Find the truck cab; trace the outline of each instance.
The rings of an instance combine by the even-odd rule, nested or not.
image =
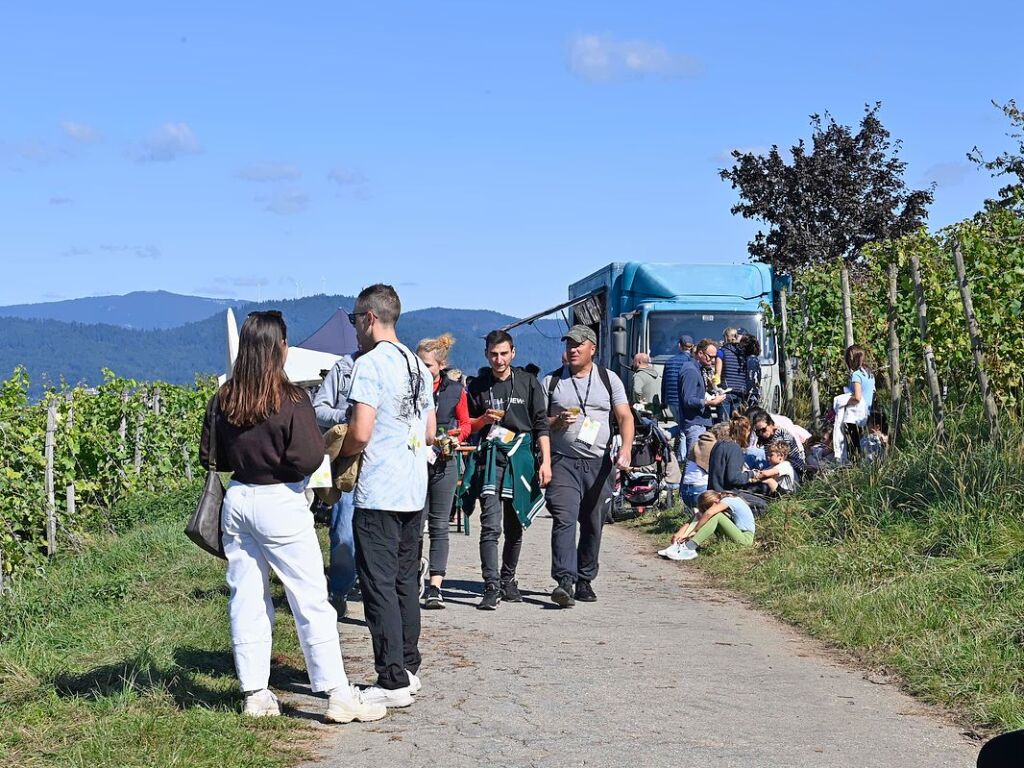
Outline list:
[[[709,338],[720,344],[725,328],[730,327],[755,336],[761,344],[762,402],[772,413],[781,410],[781,381],[776,343],[764,315],[765,308],[773,305],[773,276],[769,266],[762,264],[668,264],[630,262],[611,264],[570,285],[568,307],[572,323],[583,323],[595,328],[599,341],[598,361],[603,365],[615,371],[628,383],[632,378],[631,361],[635,352],[648,352],[659,370],[669,358],[678,353],[678,338],[688,334],[696,341]]]

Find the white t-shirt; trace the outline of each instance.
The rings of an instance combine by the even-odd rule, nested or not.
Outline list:
[[[376,409],[376,419],[371,438],[364,451],[362,466],[354,494],[355,506],[362,509],[408,512],[422,510],[427,492],[427,461],[429,450],[425,443],[428,413],[434,409],[431,372],[418,357],[403,345],[390,342],[381,342],[370,352],[358,358],[353,369],[349,402],[366,404]]]
[[[693,461],[688,461],[686,465],[686,469],[681,481],[686,485],[703,486],[707,487],[708,481],[708,473]]]
[[[771,467],[778,472],[777,478],[780,490],[789,492],[796,490],[796,478],[794,469],[791,463],[787,460]]]

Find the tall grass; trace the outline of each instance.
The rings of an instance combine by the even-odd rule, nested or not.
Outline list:
[[[121,768],[128,766],[276,766],[292,763],[305,730],[293,719],[247,721],[238,714],[241,697],[234,674],[227,624],[223,564],[194,547],[181,532],[198,492],[196,488],[125,502],[110,513],[119,528],[145,515],[149,523],[96,541],[79,555],[60,559],[40,577],[20,580],[15,591],[0,598],[0,765],[28,768],[79,766]],[[275,634],[275,677],[299,675],[292,666],[303,667],[290,615],[281,611]]]
[[[719,544],[699,562],[713,576],[742,590],[775,613],[836,645],[855,651],[869,663],[897,673],[910,692],[956,709],[979,728],[1024,728],[1024,433],[1019,424],[1003,423],[1000,443],[979,439],[981,415],[969,409],[951,413],[947,423],[949,441],[940,445],[932,437],[928,414],[920,410],[902,445],[882,463],[838,471],[807,484],[798,494],[775,504],[759,522],[758,547],[744,550]],[[671,526],[662,521],[648,525],[659,531]]]

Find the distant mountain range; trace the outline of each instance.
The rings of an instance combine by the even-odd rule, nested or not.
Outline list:
[[[39,395],[46,386],[64,380],[70,383],[96,384],[102,380],[101,369],[108,368],[122,376],[142,380],[158,380],[178,384],[190,384],[196,375],[219,374],[225,366],[226,330],[224,312],[229,304],[236,307],[239,323],[247,311],[272,308],[281,310],[288,324],[290,342],[297,343],[317,330],[338,308],[352,309],[354,297],[320,295],[298,299],[267,302],[232,302],[172,294],[160,291],[0,308],[0,379],[7,378],[18,364],[27,368],[32,381],[32,394]],[[487,332],[510,322],[515,318],[488,310],[434,308],[405,312],[398,324],[399,337],[411,347],[421,339],[449,331],[457,338],[450,363],[470,372],[485,364],[481,339]],[[546,371],[558,365],[562,347],[559,337],[564,330],[559,322],[549,320],[515,331],[518,365],[534,362]],[[193,321],[182,320],[173,328],[160,324],[205,311],[204,318]]]
[[[239,308],[250,303],[246,301],[180,295],[164,291],[141,291],[117,296],[101,296],[32,304],[0,306],[0,317],[14,317],[26,319],[44,319],[91,324],[103,324],[147,330],[176,328],[187,323],[201,321],[229,307]]]

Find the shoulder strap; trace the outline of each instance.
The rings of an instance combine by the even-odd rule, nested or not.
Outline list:
[[[210,472],[217,472],[217,460],[218,448],[216,438],[216,426],[218,418],[219,408],[219,392],[213,396],[213,408],[209,436],[209,452],[208,463]]]
[[[563,366],[549,374],[549,382],[547,394],[547,415],[551,416],[552,399],[565,367]]]
[[[607,391],[609,399],[609,425],[610,435],[614,437],[619,432],[618,421],[614,412],[614,407],[611,402],[612,398],[612,390],[609,372],[607,368],[599,365],[594,365],[598,370],[600,378]]]

